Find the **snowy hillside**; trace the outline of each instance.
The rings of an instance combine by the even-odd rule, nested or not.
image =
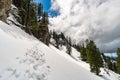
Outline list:
[[[43,52],[42,54],[37,47],[40,47],[38,46],[37,45],[38,41],[37,41],[31,36],[30,36],[24,32],[19,28],[15,26],[10,26],[6,24],[1,21],[0,22],[0,45],[1,43],[0,48],[0,80],[32,80],[38,80],[39,78],[43,80],[47,79],[46,78],[46,76],[49,71],[48,67],[45,63],[44,56]]]
[[[100,73],[101,77],[105,80],[120,80],[120,75],[119,75],[112,71],[105,68],[101,68],[101,72]],[[77,60],[74,62],[88,71],[90,71],[90,67],[88,63],[85,62],[80,60],[80,54],[76,49],[72,47],[72,52],[71,57],[75,60]],[[65,46],[61,46],[63,47],[60,47],[60,50],[64,53],[67,51]],[[68,56],[67,53],[66,55]]]
[[[31,36],[27,34],[19,28],[15,26],[11,25],[11,26],[1,21],[0,22],[0,80],[119,80],[117,75],[115,73],[111,72],[112,75],[115,74],[111,79],[106,76],[102,76],[105,78],[99,77],[88,71],[89,66],[86,63],[74,60],[73,58],[68,55],[63,51],[61,51],[55,48],[54,46],[50,45],[50,47],[48,47],[42,43],[32,36]],[[74,49],[73,51],[74,51],[73,57],[78,58],[74,56],[74,55],[78,52]],[[78,54],[77,56],[79,56]],[[86,67],[87,65],[88,67]]]

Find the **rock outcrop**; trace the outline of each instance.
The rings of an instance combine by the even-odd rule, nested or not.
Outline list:
[[[0,20],[4,21],[5,22],[6,22],[8,14],[9,14],[11,7],[12,1],[10,0],[0,0]]]

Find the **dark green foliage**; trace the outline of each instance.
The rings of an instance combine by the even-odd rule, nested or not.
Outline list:
[[[104,67],[115,72],[117,72],[117,66],[116,61],[112,60],[110,59],[112,58],[105,56],[102,52],[102,56],[104,61]]]
[[[26,0],[26,7],[27,5],[26,10],[27,11],[26,18],[26,24],[25,24],[27,27],[30,26],[30,11],[31,13],[30,8],[30,0]]]
[[[23,28],[25,29],[25,31],[30,34],[31,34],[35,31],[34,30],[32,30],[36,28],[33,28],[38,26],[37,18],[36,9],[36,5],[33,1],[32,3],[32,0],[24,0],[16,1],[18,0],[13,0],[13,4],[18,7],[20,18],[21,16],[21,20],[18,21],[21,23],[21,24],[27,26]]]
[[[112,67],[112,62],[110,58],[108,57],[106,57],[106,61],[108,69],[113,70]]]
[[[105,63],[107,62],[107,58],[102,52],[101,54]]]
[[[120,75],[120,48],[118,48],[117,53],[118,56],[117,61],[117,71]]]
[[[116,62],[113,62],[113,71],[117,73],[117,66]]]
[[[48,13],[44,12],[43,13],[43,8],[42,4],[38,4],[37,6],[37,4],[32,1],[34,0],[24,0],[16,1],[18,0],[13,0],[13,4],[17,6],[19,11],[19,15],[21,16],[21,20],[19,21],[22,25],[27,26],[22,28],[28,33],[33,35],[46,44],[49,45],[50,41],[50,39],[48,27],[49,22],[48,17]],[[37,16],[39,16],[39,21],[38,23]]]
[[[85,49],[84,44],[80,46],[80,56],[82,61],[86,61],[87,59],[86,48]]]
[[[43,13],[43,14],[39,22],[38,32],[38,36],[40,37],[38,37],[40,41],[41,41],[47,45],[49,45],[50,41],[50,36],[48,27],[49,21],[48,17],[48,13],[44,12]]]
[[[47,12],[43,12],[43,13],[42,17],[41,22],[45,24],[49,24],[48,15],[48,13]]]
[[[97,59],[96,60],[98,67],[103,67],[103,61],[99,48],[97,48],[96,51],[96,55]]]
[[[70,56],[72,51],[72,50],[71,46],[72,48],[71,38],[69,37],[65,37],[65,36],[62,32],[59,34],[57,34],[54,30],[52,33],[52,37],[55,41],[55,44],[53,44],[55,47],[59,49],[59,47],[63,45],[66,46],[66,51],[67,49],[66,54],[67,52]]]
[[[117,72],[117,67],[116,62],[109,59],[107,63],[108,69],[113,70],[111,71]]]
[[[60,37],[61,35],[62,40],[65,40],[65,37],[63,33],[61,31]]]
[[[79,52],[80,52],[80,57],[82,61],[87,61],[87,60],[86,47],[85,48],[84,44],[80,45],[75,45],[74,43],[73,47]]]
[[[53,32],[53,39],[54,39],[56,43],[55,47],[58,48],[59,48],[59,38],[60,38],[58,34],[54,31]]]
[[[80,52],[80,45],[75,44],[71,45],[79,52]]]
[[[95,75],[99,75],[100,71],[100,66],[101,68],[103,66],[103,62],[101,57],[99,49],[97,48],[94,42],[90,40],[87,44],[86,48],[87,60],[90,65],[90,69],[92,73],[93,72],[97,74]]]
[[[70,56],[72,51],[71,44],[71,39],[67,37],[66,46],[67,51],[66,51]]]
[[[59,49],[59,46],[66,45],[67,41],[63,33],[62,32],[59,34],[57,34],[54,30],[52,33],[52,37],[55,41],[56,42],[54,46]]]

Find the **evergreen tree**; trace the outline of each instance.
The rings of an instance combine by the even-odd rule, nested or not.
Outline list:
[[[47,45],[49,45],[50,41],[50,36],[48,26],[49,23],[48,14],[47,12],[43,12],[42,18],[40,19],[39,24],[39,28],[38,32],[39,36],[39,40],[40,40]]]
[[[105,63],[107,62],[107,58],[102,52],[101,54]]]
[[[32,30],[36,28],[34,27],[38,27],[37,17],[36,10],[36,4],[32,2],[30,1],[32,0],[27,0],[26,2],[25,0],[25,4],[24,2],[25,6],[24,10],[26,10],[25,23],[24,23],[26,27],[25,30],[27,32],[30,34],[32,34]]]
[[[62,40],[65,40],[65,36],[61,31],[61,36]]]
[[[22,20],[18,20],[21,24],[27,26],[22,28],[26,29],[24,30],[27,32],[31,34],[32,31],[30,31],[36,27],[34,26],[38,27],[37,17],[36,10],[36,5],[33,1],[32,3],[32,0],[24,0],[16,1],[18,0],[13,0],[13,4],[18,7],[19,13],[19,14],[21,18],[20,19]]]
[[[37,16],[36,9],[36,4],[35,3],[31,3],[30,8],[30,30],[34,36],[38,38],[38,33],[37,35],[38,28],[38,23],[37,18],[36,14]]]
[[[116,72],[117,72],[117,67],[116,62],[113,62],[113,71]]]
[[[80,46],[80,56],[82,60],[82,61],[86,61],[87,60],[86,49],[84,46],[84,44]]]
[[[41,22],[45,24],[49,24],[48,13],[47,12],[43,12],[42,18]]]
[[[67,37],[66,47],[67,51],[66,51],[70,56],[72,51],[71,44],[71,39]]]
[[[26,19],[26,26],[28,27],[30,23],[30,0],[27,0],[26,4],[27,2],[26,7],[27,5],[26,9],[27,13],[26,16],[27,14]]]
[[[103,65],[103,62],[101,57],[99,49],[97,48],[94,42],[90,40],[89,44],[88,42],[87,45],[87,51],[86,49],[87,57],[87,61],[88,61],[90,65],[90,69],[92,73],[93,72],[97,74],[95,75],[99,75],[100,71],[100,67],[104,66]]]
[[[117,66],[116,61],[112,61],[109,57],[105,56],[102,52],[102,56],[104,61],[104,67],[115,72],[117,72]]]
[[[38,3],[38,8],[37,13],[39,14],[37,14],[39,18],[40,20],[40,18],[43,14],[43,5],[40,3]]]
[[[107,56],[106,61],[108,69],[112,70],[112,62],[110,58],[108,57]]]
[[[118,56],[117,61],[117,71],[120,75],[120,48],[118,48],[117,53]]]
[[[27,33],[32,34],[36,37],[42,41],[46,44],[48,45],[50,42],[50,38],[48,26],[49,23],[48,14],[49,13],[43,12],[43,7],[41,3],[39,4],[38,5],[33,2],[33,0],[24,0],[16,1],[18,0],[13,0],[13,2],[19,9],[18,8],[19,12],[20,17],[21,15],[21,19],[20,23],[25,26],[27,27],[23,27]],[[37,17],[38,16],[39,16],[40,20],[38,24]]]
[[[53,39],[54,39],[56,43],[54,44],[56,44],[55,47],[59,49],[59,38],[58,34],[54,31],[53,32]]]

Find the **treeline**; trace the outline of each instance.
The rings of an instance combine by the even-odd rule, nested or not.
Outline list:
[[[64,45],[65,47],[66,45],[66,54],[67,52],[70,56],[72,51],[72,47],[71,38],[70,37],[66,37],[62,32],[60,33],[59,34],[54,31],[52,31],[50,32],[51,36],[51,40],[52,39],[55,41],[51,41],[51,45],[52,43],[57,49],[58,47],[58,49]]]
[[[89,40],[87,39],[84,44],[78,45],[72,44],[71,39],[70,37],[66,37],[62,32],[60,33],[59,34],[54,31],[51,31],[50,33],[51,39],[54,39],[51,41],[51,45],[52,43],[56,48],[60,49],[61,46],[62,48],[63,44],[66,48],[66,54],[67,52],[70,56],[72,52],[72,47],[76,48],[78,52],[79,50],[80,54],[80,58],[81,60],[86,62],[89,63],[90,67],[90,71],[96,74],[97,75],[99,75],[100,71],[100,68],[104,68],[104,69],[109,76],[109,70],[111,70],[115,72],[120,74],[120,49],[119,47],[117,53],[119,56],[117,60],[118,61],[113,60],[109,57],[105,56],[104,54],[100,52],[99,47],[98,49],[94,41],[93,40]]]
[[[79,45],[72,45],[70,37],[66,37],[63,33],[58,34],[54,31],[49,32],[48,25],[49,24],[48,13],[44,11],[43,10],[43,5],[41,3],[37,4],[32,1],[34,0],[22,0],[16,1],[18,0],[12,0],[14,5],[18,8],[19,12],[19,14],[20,18],[17,18],[17,20],[18,22],[27,27],[22,27],[22,29],[23,29],[28,33],[35,36],[37,38],[43,42],[47,45],[49,45],[50,41],[50,39],[54,39],[55,40],[54,43],[50,43],[52,44],[57,48],[59,49],[62,45],[66,46],[66,51],[70,56],[72,51],[72,46],[76,48],[80,53],[81,57],[80,55],[81,60],[85,61],[85,62],[89,63],[91,72],[95,72],[98,76],[100,72],[100,68],[103,67],[107,68],[115,72],[120,74],[120,48],[118,48],[117,53],[118,56],[117,61],[114,61],[107,57],[103,54],[101,55],[99,48],[98,49],[94,41],[90,40],[86,40],[85,44]]]
[[[18,8],[19,12],[19,14],[20,18],[16,21],[20,21],[18,22],[25,26],[26,27],[22,27],[22,29],[23,29],[28,33],[35,36],[37,38],[46,44],[49,45],[49,41],[50,39],[48,25],[49,24],[48,13],[44,11],[43,10],[43,5],[40,3],[36,4],[38,3],[33,2],[33,0],[22,0],[16,1],[18,0],[12,0],[14,5]]]
[[[97,48],[94,41],[90,40],[85,40],[87,41],[83,44],[79,45],[73,45],[73,47],[77,49],[77,51],[81,52],[80,53],[80,56],[81,60],[86,62],[89,63],[91,72],[93,72],[97,74],[98,76],[100,72],[100,68],[102,67],[106,69],[105,70],[109,75],[109,70],[115,71],[113,72],[118,73],[120,74],[120,48],[118,48],[117,52],[118,58],[115,60],[110,59],[112,58],[105,56],[102,52],[101,54],[99,48]],[[106,70],[107,68],[108,70]]]
[[[99,75],[100,71],[100,68],[103,67],[103,60],[99,50],[99,48],[97,48],[95,42],[91,40],[86,40],[86,43],[81,45],[74,45],[74,46],[80,53],[80,57],[82,61],[87,61],[85,62],[89,63],[90,67],[90,71],[96,73],[96,75]]]
[[[110,70],[114,71],[116,73],[120,74],[120,48],[118,48],[116,52],[117,52],[117,57],[118,55],[117,59],[113,60],[109,57],[108,57],[103,54],[102,54],[104,61],[105,62],[104,67],[108,68]]]
[[[33,0],[22,0],[16,1],[18,0],[12,0],[14,5],[18,8],[19,12],[19,16],[22,18],[18,20],[22,25],[27,26],[25,27],[31,29],[35,26],[37,26],[37,12],[36,14],[37,4],[33,2],[31,1]],[[30,31],[29,33],[31,33]]]
[[[102,55],[104,62],[104,67],[117,73],[117,65],[116,61],[111,59],[110,57],[106,56],[102,53]],[[108,73],[109,75],[109,70]]]
[[[52,38],[51,43],[52,44],[57,48],[58,48],[58,49],[64,45],[66,48],[66,54],[67,52],[70,56],[72,52],[72,47],[74,47],[79,51],[81,56],[80,55],[81,59],[81,60],[85,61],[90,64],[90,68],[91,72],[93,72],[97,74],[98,76],[100,72],[100,68],[103,67],[104,67],[103,64],[103,59],[101,54],[98,48],[97,48],[95,43],[93,42],[95,41],[90,40],[86,40],[86,43],[81,45],[73,45],[71,41],[71,38],[70,37],[66,37],[62,32],[60,33],[59,34],[54,31],[52,31],[50,32],[51,36],[51,40]]]

